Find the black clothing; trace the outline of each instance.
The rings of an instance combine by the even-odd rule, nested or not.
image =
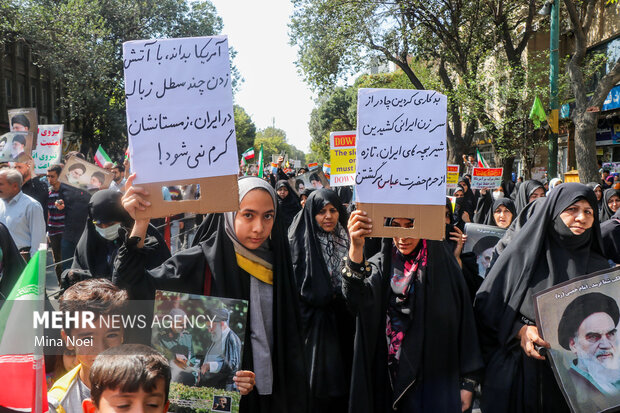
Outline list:
[[[3,300],[6,300],[20,276],[26,264],[15,244],[7,228],[4,224],[0,223],[0,252],[2,253],[0,273],[0,307]]]
[[[88,207],[91,196],[87,191],[80,189],[61,183],[60,185],[58,199],[64,201],[65,207],[63,211],[65,214],[65,224],[62,236],[63,239],[72,243],[77,243],[84,231],[88,217]]]
[[[540,361],[527,357],[522,350],[516,335],[525,322],[535,320],[533,295],[549,287],[576,277],[607,268],[609,263],[602,257],[601,237],[598,220],[598,213],[594,210],[594,225],[582,235],[573,235],[560,218],[560,213],[580,199],[586,199],[592,207],[596,208],[596,197],[591,189],[579,183],[565,183],[552,191],[546,201],[537,200],[528,206],[533,211],[519,231],[513,233],[511,241],[493,264],[477,294],[474,306],[479,329],[483,353],[487,366],[481,407],[484,412],[540,412],[569,411],[566,403],[554,379],[553,374],[547,361]]]
[[[478,198],[472,221],[474,223],[480,224],[484,224],[487,220],[489,215],[492,215],[494,210],[490,210],[493,204],[493,198],[491,190],[487,190],[483,196],[481,193],[479,198]]]
[[[463,220],[463,213],[467,211],[469,218],[470,222],[474,213],[474,207],[465,197],[455,198],[455,204],[453,218],[454,216],[454,225],[463,231],[466,221]]]
[[[603,242],[604,254],[606,258],[613,261],[618,264],[620,264],[620,209],[612,217],[612,218],[600,224],[602,238]]]
[[[48,213],[48,200],[49,192],[48,185],[37,177],[35,177],[30,179],[22,185],[21,189],[23,193],[33,198],[40,203],[43,209],[44,218],[47,225]]]
[[[514,190],[515,186],[515,183],[510,180],[504,180],[501,185],[504,195],[504,197],[509,198]]]
[[[298,197],[289,184],[287,180],[281,180],[276,183],[276,192],[280,187],[285,187],[288,191],[288,195],[282,200],[278,195],[277,199],[278,203],[278,212],[281,216],[283,220],[284,224],[284,228],[289,228],[294,218],[301,209],[301,206]]]
[[[76,247],[72,269],[88,271],[95,278],[112,278],[114,260],[122,241],[121,236],[111,241],[104,238],[96,231],[93,221],[97,221],[106,224],[113,222],[120,222],[122,227],[128,230],[133,226],[133,221],[126,211],[122,208],[120,199],[122,194],[117,191],[108,189],[99,191],[93,195],[88,205],[89,211],[89,218],[83,233]],[[164,240],[153,226],[149,225],[143,253],[147,255],[146,268],[149,269],[157,267],[170,257],[170,252]]]
[[[113,282],[123,288],[127,288],[132,299],[153,299],[156,289],[204,295],[208,293],[213,296],[249,300],[251,275],[239,267],[232,241],[226,233],[223,214],[207,214],[197,233],[198,245],[179,252],[155,269],[145,272],[144,256],[130,240],[122,245],[116,258]],[[272,396],[259,396],[256,389],[241,399],[240,412],[262,412],[261,399],[270,399],[273,413],[307,412],[307,387],[301,328],[297,294],[288,245],[281,223],[280,214],[276,212],[276,218],[271,235],[271,247],[273,251],[273,323],[274,339],[272,359],[274,382]],[[253,358],[249,320],[244,342],[242,369],[253,370]]]
[[[485,225],[497,226],[494,216],[495,211],[502,205],[510,211],[512,215],[511,225],[513,221],[514,222],[517,216],[515,204],[511,199],[507,198],[498,198],[493,204],[488,215],[486,216]]]
[[[461,182],[465,183],[467,187],[467,191],[462,191],[464,192],[464,196],[468,203],[472,204],[472,211],[474,207],[475,208],[477,202],[477,198],[471,187],[471,183],[467,177],[463,176],[464,177],[459,178],[458,185],[462,187]],[[473,218],[473,214],[471,214],[469,218]]]
[[[611,197],[615,195],[620,197],[620,191],[612,188],[607,188],[603,193],[602,201],[601,205],[600,214],[600,222],[602,223],[610,219],[614,215],[614,211],[609,207],[608,202]]]
[[[529,199],[532,194],[539,188],[544,188],[542,183],[536,180],[529,180],[524,182],[520,185],[515,200],[514,198],[517,213],[520,214],[523,209],[529,204]]]
[[[321,399],[345,398],[349,393],[354,332],[355,324],[353,316],[347,309],[342,295],[341,282],[334,283],[333,277],[342,278],[342,272],[330,270],[323,254],[334,255],[334,259],[342,263],[348,251],[348,237],[345,230],[340,232],[346,237],[338,240],[344,248],[340,248],[340,254],[332,243],[325,248],[317,238],[319,233],[326,234],[317,223],[315,217],[324,206],[331,204],[338,210],[340,228],[346,228],[347,222],[346,212],[336,192],[323,188],[315,191],[308,197],[305,207],[295,218],[289,230],[289,241],[294,270],[301,298],[300,304],[304,334],[305,353],[310,376],[310,386],[314,408],[318,408]],[[338,237],[338,226],[331,233],[334,237]]]
[[[353,194],[352,187],[350,186],[340,186],[335,188],[335,190],[339,197],[342,203],[348,205],[352,203],[353,201]]]
[[[593,191],[598,187],[600,187],[602,192],[603,190],[603,189],[600,183],[592,182],[590,182],[585,185],[589,186]],[[601,198],[598,202],[599,218],[600,216],[602,206],[603,198],[602,196]]]
[[[440,241],[427,241],[428,257],[425,277],[412,282],[408,303],[411,313],[411,321],[402,341],[396,382],[392,383],[388,371],[388,347],[386,337],[386,319],[388,304],[393,293],[390,283],[392,275],[392,241],[386,238],[382,251],[369,260],[371,275],[363,280],[351,277],[343,277],[343,292],[349,306],[356,315],[356,330],[349,413],[420,412],[461,412],[460,379],[470,376],[483,367],[470,299],[457,262],[445,243]]]

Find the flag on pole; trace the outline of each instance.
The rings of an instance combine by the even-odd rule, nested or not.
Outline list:
[[[318,168],[318,162],[312,162],[314,163],[310,163],[309,162],[308,167],[310,171],[314,170]]]
[[[101,145],[99,145],[94,158],[95,162],[98,166],[103,168],[104,164],[107,162],[111,162],[111,160],[107,153],[104,150]]]
[[[536,95],[534,103],[529,114],[529,118],[532,119],[536,129],[541,126],[541,122],[547,121],[547,117],[540,99]]]
[[[35,345],[35,338],[43,336],[43,326],[34,329],[33,322],[33,316],[35,311],[42,313],[44,309],[46,249],[46,244],[41,244],[40,248],[33,256],[15,284],[8,297],[0,309],[0,377],[6,378],[0,388],[0,407],[8,408],[16,411],[43,412],[48,412],[47,393],[43,355],[43,345]]]
[[[490,167],[488,163],[485,160],[479,151],[477,147],[476,149],[477,163],[478,163],[477,167],[482,168],[488,168]]]
[[[243,152],[242,155],[243,159],[248,160],[252,159],[255,157],[254,148],[252,147]]]
[[[258,161],[259,166],[258,177],[263,178],[264,172],[264,164],[263,145],[261,144]]]

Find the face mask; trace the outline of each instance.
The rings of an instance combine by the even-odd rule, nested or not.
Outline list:
[[[104,238],[110,241],[112,241],[119,237],[118,231],[120,228],[120,223],[117,223],[105,228],[101,228],[96,225],[95,224],[95,228],[99,235]]]
[[[501,191],[493,191],[493,195],[492,193],[494,199],[496,200],[502,197],[503,197],[503,192]]]

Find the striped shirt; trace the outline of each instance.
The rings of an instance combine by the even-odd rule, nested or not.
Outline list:
[[[53,236],[62,234],[64,230],[65,213],[64,210],[60,210],[56,207],[55,203],[59,198],[59,191],[55,191],[51,188],[49,192],[48,203],[48,223],[47,227],[49,236]]]

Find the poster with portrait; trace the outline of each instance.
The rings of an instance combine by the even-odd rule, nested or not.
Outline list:
[[[485,276],[486,272],[490,265],[494,247],[504,235],[507,230],[494,226],[471,223],[465,223],[465,232],[467,239],[463,247],[463,253],[472,252],[476,255],[476,261],[478,265],[478,273],[481,277]]]
[[[547,353],[557,381],[573,413],[617,411],[620,404],[620,344],[617,330],[620,319],[620,268],[602,271],[574,279],[550,288],[535,295],[536,321],[540,334],[551,346]]]
[[[314,189],[326,188],[330,188],[329,182],[325,175],[323,171],[319,170],[314,170],[303,174],[296,176],[288,181],[290,185],[298,196],[307,188]]]
[[[64,183],[77,188],[92,191],[96,191],[102,188],[108,188],[113,179],[113,173],[106,170],[75,156],[71,156],[67,161],[61,172],[60,178],[60,182]]]
[[[18,108],[8,110],[9,128],[10,131],[23,132],[31,132],[33,137],[32,144],[32,148],[36,147],[37,142],[38,124],[37,108]]]
[[[1,136],[0,137],[0,162],[14,162],[18,161],[19,156],[23,153],[30,155],[31,153],[33,142],[33,134],[30,132],[22,132],[9,132]]]
[[[220,412],[238,412],[239,408],[240,395],[232,379],[241,366],[248,312],[248,301],[242,300],[221,298],[162,291],[156,291],[151,345],[168,359],[171,367],[172,381],[170,391],[171,411],[181,411]]]

